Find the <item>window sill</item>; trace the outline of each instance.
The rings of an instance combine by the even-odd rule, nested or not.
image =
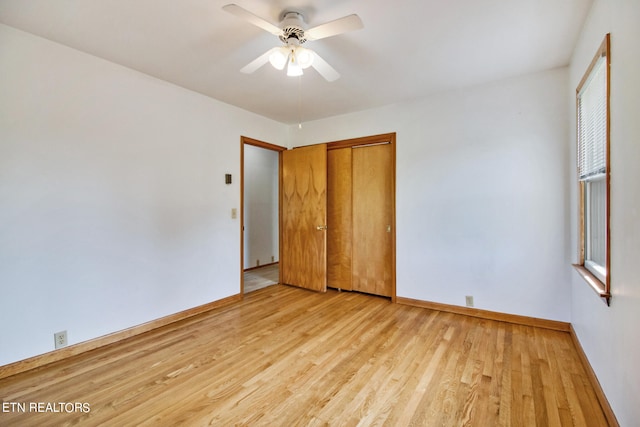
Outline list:
[[[608,306],[610,305],[611,293],[606,291],[605,284],[601,281],[594,275],[582,265],[574,264],[573,266],[581,277],[585,280],[590,287],[600,296]]]

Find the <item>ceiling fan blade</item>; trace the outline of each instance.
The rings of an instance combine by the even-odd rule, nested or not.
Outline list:
[[[222,7],[222,9],[240,18],[245,20],[254,25],[274,35],[278,36],[283,32],[280,28],[261,18],[257,16],[243,8],[235,4],[229,4]]]
[[[275,51],[279,49],[278,47],[269,50],[245,66],[239,71],[246,74],[250,74],[254,72],[261,67],[266,64],[269,60],[270,55]]]
[[[336,80],[340,77],[340,74],[323,59],[314,51],[311,51],[314,58],[311,66],[316,69],[317,72],[329,82],[332,82]]]
[[[352,14],[321,25],[317,26],[305,31],[305,37],[309,40],[316,40],[333,36],[347,32],[363,28],[364,27],[362,22],[358,15]]]

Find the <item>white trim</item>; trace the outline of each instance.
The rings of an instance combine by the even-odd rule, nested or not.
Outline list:
[[[591,260],[585,260],[585,261],[584,265],[586,269],[599,279],[602,283],[606,283],[606,268],[603,266],[598,264]]]

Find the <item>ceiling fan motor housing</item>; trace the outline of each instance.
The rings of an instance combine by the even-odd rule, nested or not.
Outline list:
[[[279,37],[282,42],[288,44],[291,38],[295,38],[299,44],[306,42],[305,34],[303,26],[304,22],[304,18],[300,13],[296,12],[286,12],[282,21],[281,22],[282,33]]]

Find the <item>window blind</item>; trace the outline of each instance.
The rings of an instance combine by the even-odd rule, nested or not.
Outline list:
[[[580,180],[586,180],[606,172],[607,120],[607,82],[606,57],[601,57],[593,68],[590,76],[578,94],[578,159],[578,174]]]

